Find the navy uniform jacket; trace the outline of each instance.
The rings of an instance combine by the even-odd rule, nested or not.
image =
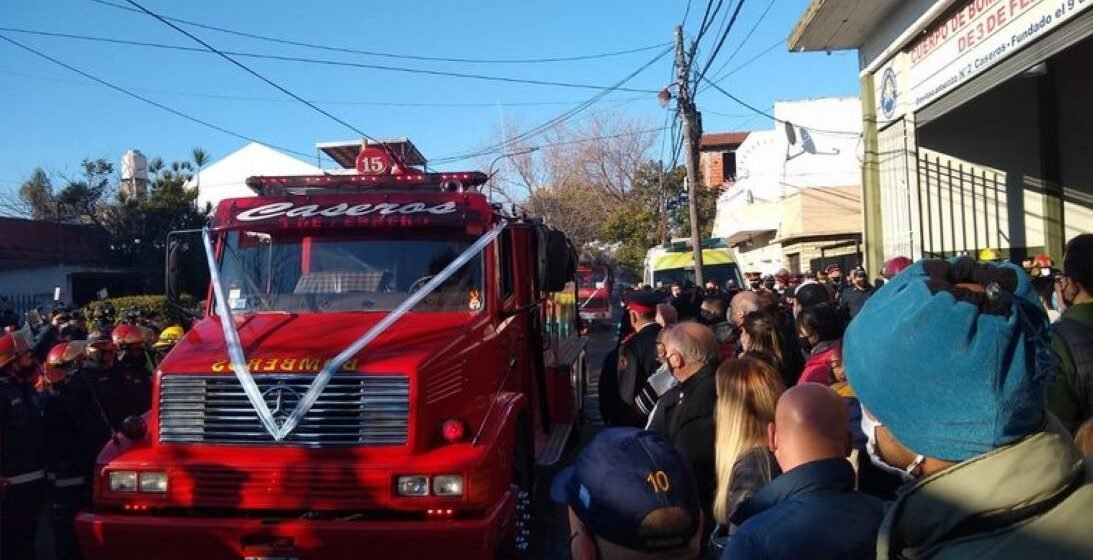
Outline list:
[[[44,465],[43,436],[41,414],[37,404],[35,391],[32,386],[8,377],[0,379],[0,476],[8,477],[25,474],[42,469]]]
[[[621,404],[619,417],[615,419],[617,425],[644,427],[647,419],[638,408],[635,400],[649,378],[660,366],[656,350],[656,341],[661,329],[660,324],[648,323],[636,332],[624,339],[619,348],[618,359],[618,383],[616,397]]]

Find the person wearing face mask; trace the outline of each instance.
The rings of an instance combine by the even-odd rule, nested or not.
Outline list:
[[[1085,420],[1093,417],[1093,234],[1082,234],[1068,241],[1064,255],[1063,270],[1056,290],[1066,308],[1061,317],[1054,325],[1052,347],[1060,362],[1060,375],[1050,390],[1049,401],[1051,410],[1072,432]]]
[[[31,559],[35,557],[35,546],[39,517],[45,496],[45,459],[41,413],[35,397],[34,378],[39,368],[32,355],[32,345],[23,332],[9,332],[0,336],[0,556],[6,560]]]
[[[1050,345],[1050,328],[1027,274],[1011,263],[977,263],[966,257],[948,261],[923,259],[905,270],[872,298],[844,335],[843,362],[848,380],[863,408],[862,425],[872,463],[907,480],[882,521],[876,552],[877,558],[1093,558],[1093,462],[1085,459],[1064,427],[1046,408],[1046,392],[1057,367]]]
[[[716,373],[719,363],[719,349],[713,333],[709,328],[695,322],[683,322],[667,327],[661,340],[664,345],[665,361],[678,384],[661,395],[649,423],[649,429],[665,436],[682,454],[694,470],[705,518],[711,521],[715,484],[715,442],[714,415],[717,400]]]
[[[617,373],[614,379],[606,378],[601,374],[599,392],[604,420],[608,425],[640,427],[646,424],[648,412],[639,407],[637,398],[651,376],[660,366],[657,356],[656,341],[662,327],[655,322],[657,305],[661,303],[660,295],[652,292],[636,292],[627,300],[627,312],[634,330],[622,340],[617,350]]]

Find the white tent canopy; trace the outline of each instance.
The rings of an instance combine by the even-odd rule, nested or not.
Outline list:
[[[251,143],[205,167],[186,184],[186,188],[199,188],[198,205],[203,208],[206,203],[211,203],[215,207],[220,201],[228,198],[251,197],[256,195],[244,182],[248,177],[262,175],[268,176],[289,175],[317,175],[322,173],[320,168],[277,151],[267,146],[257,143]]]

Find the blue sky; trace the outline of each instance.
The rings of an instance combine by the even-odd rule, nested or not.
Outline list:
[[[549,2],[405,0],[394,2],[361,1],[207,0],[142,0],[142,4],[159,14],[231,29],[296,41],[398,54],[469,59],[518,59],[568,57],[668,44],[685,11],[686,0],[553,1]],[[0,34],[164,105],[241,134],[304,153],[314,153],[314,142],[355,138],[356,133],[302,105],[215,55],[29,35],[10,28],[200,47],[189,38],[146,15],[128,12],[90,0],[7,0]],[[116,162],[127,148],[168,159],[188,158],[192,147],[200,146],[217,159],[244,145],[244,141],[190,122],[97,84],[0,40],[0,193],[12,191],[37,166],[52,172],[74,172],[84,157],[104,157]],[[248,66],[374,137],[408,136],[431,158],[466,152],[486,144],[501,118],[531,124],[543,122],[597,94],[597,90],[508,83],[281,61],[240,58]],[[784,42],[808,0],[748,0],[713,69],[730,59],[726,70],[740,68],[720,85],[757,107],[768,110],[774,100],[858,94],[856,57],[851,53],[787,53]],[[270,43],[209,30],[183,27],[219,49],[514,78],[608,86],[650,61],[659,51],[648,50],[610,58],[545,64],[518,64],[416,61],[334,52]],[[697,98],[707,132],[770,128],[770,122],[711,89]],[[614,92],[600,105],[661,127],[664,115],[653,94]],[[657,90],[670,80],[671,53],[625,84],[629,88]],[[685,30],[694,35],[706,1],[694,0]],[[470,107],[364,105],[372,102],[478,104]],[[746,42],[742,41],[769,5],[769,11]],[[713,30],[701,47],[707,53],[713,48]]]

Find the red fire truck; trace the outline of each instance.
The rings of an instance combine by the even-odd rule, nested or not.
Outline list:
[[[608,265],[596,263],[579,263],[577,270],[577,279],[579,312],[582,319],[594,323],[605,323],[611,321],[611,296],[613,288],[613,277],[611,269]]]
[[[92,508],[78,516],[77,531],[88,558],[154,557],[195,559],[468,558],[518,556],[527,549],[535,465],[556,461],[579,416],[584,384],[584,343],[578,332],[575,252],[564,235],[533,220],[504,215],[476,189],[488,179],[483,173],[428,173],[401,163],[390,150],[374,145],[361,150],[355,175],[253,177],[246,182],[260,196],[222,201],[201,241],[170,243],[168,294],[178,290],[180,247],[204,247],[211,279],[206,312],[156,371],[152,409],[142,419],[128,419],[123,433],[99,455]]]

